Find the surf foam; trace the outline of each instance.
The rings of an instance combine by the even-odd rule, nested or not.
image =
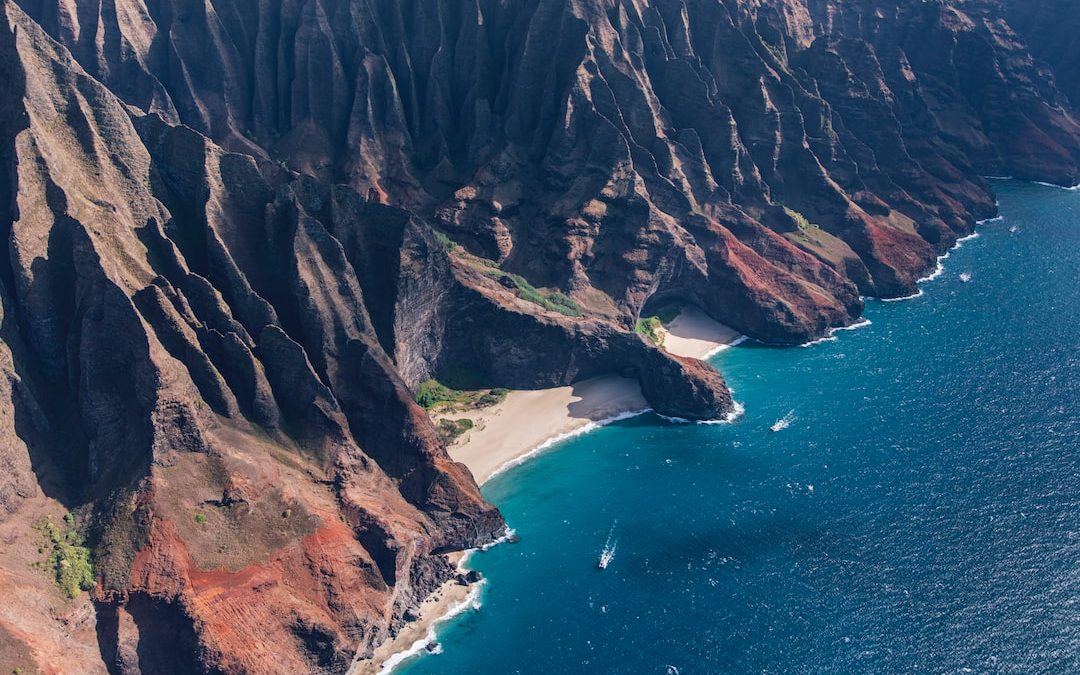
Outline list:
[[[475,584],[466,597],[459,602],[451,605],[443,615],[434,620],[423,637],[415,641],[406,649],[391,655],[383,664],[377,675],[389,675],[400,665],[406,661],[426,651],[429,644],[436,643],[436,648],[428,653],[437,654],[442,652],[441,647],[437,642],[436,627],[469,610],[479,610],[482,604],[481,599],[481,590],[487,581],[482,580]]]
[[[741,344],[747,341],[749,337],[741,334],[739,337],[727,343],[719,345],[708,352],[703,356],[701,360],[707,360],[720,353],[726,350]]]

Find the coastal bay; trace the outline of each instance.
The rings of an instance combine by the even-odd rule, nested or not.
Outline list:
[[[1014,182],[998,183],[1003,218],[980,226],[981,236],[953,252],[921,294],[905,302],[868,304],[865,327],[803,349],[775,349],[749,342],[714,358],[747,410],[733,425],[672,425],[646,414],[576,438],[484,484],[485,495],[501,507],[522,541],[473,554],[468,563],[488,578],[481,611],[462,615],[438,632],[443,653],[406,662],[398,672],[410,675],[437,673],[590,671],[679,673],[834,670],[1006,670],[1068,672],[1079,665],[1069,607],[1079,562],[1069,541],[1080,525],[1074,487],[1080,479],[1077,454],[1080,328],[1074,313],[1080,269],[1080,202],[1075,192]],[[611,532],[618,546],[608,570],[596,571],[596,558]],[[790,428],[771,434],[770,424],[793,412]],[[1039,243],[1050,239],[1061,243],[1050,253]]]

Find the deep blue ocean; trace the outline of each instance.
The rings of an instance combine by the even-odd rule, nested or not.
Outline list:
[[[480,608],[439,627],[442,653],[409,660],[398,672],[419,674],[612,673],[1080,673],[1080,192],[1012,182],[998,182],[1002,219],[988,223],[945,260],[943,274],[923,285],[923,296],[902,302],[867,301],[868,326],[806,348],[770,348],[747,342],[714,358],[746,412],[730,425],[675,425],[648,414],[572,440],[487,483],[483,493],[500,508],[522,540],[473,554],[469,564],[487,577]],[[608,569],[595,569],[599,555],[611,531],[618,547]],[[768,427],[792,410],[790,428],[773,434]]]

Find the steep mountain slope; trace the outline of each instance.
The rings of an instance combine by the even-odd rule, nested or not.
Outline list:
[[[1052,68],[1058,85],[1070,100],[1074,108],[1080,104],[1080,41],[1076,40],[1075,29],[1080,23],[1080,5],[1070,0],[1041,0],[1034,2],[1019,0],[1003,0],[1009,21],[1026,40],[1034,56]]]
[[[422,598],[456,573],[442,554],[488,542],[504,528],[464,467],[451,462],[410,389],[425,379],[463,372],[488,386],[543,388],[613,371],[635,377],[658,412],[693,419],[718,417],[733,407],[722,377],[703,362],[672,357],[633,331],[638,319],[670,303],[691,303],[756,339],[779,344],[799,343],[857,319],[864,295],[907,295],[941,252],[996,210],[983,174],[1000,174],[1072,184],[1080,180],[1080,127],[1045,67],[1036,63],[995,0],[607,0],[301,0],[238,2],[4,0],[0,34],[0,221],[7,253],[0,262],[0,584],[0,650],[47,672],[341,672],[398,628]],[[41,519],[68,511],[93,550],[94,590],[66,601],[38,565],[48,555]]]

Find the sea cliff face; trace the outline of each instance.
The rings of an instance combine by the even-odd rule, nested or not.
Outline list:
[[[613,371],[636,377],[657,412],[692,419],[720,417],[733,406],[720,374],[702,362],[670,356],[633,330],[639,319],[671,304],[695,303],[714,318],[766,343],[796,344],[856,320],[865,296],[906,296],[944,250],[996,211],[984,174],[1000,174],[1070,184],[1080,181],[1080,126],[1055,82],[992,0],[907,2],[817,0],[493,1],[287,0],[281,3],[4,0],[0,28],[0,220],[6,249],[0,267],[0,575],[0,649],[44,672],[340,672],[396,630],[422,598],[456,573],[441,554],[489,542],[504,526],[465,468],[451,461],[411,390],[422,380],[463,372],[486,386],[546,388]],[[66,601],[37,564],[43,534],[33,524],[71,510],[93,553],[93,590]]]

